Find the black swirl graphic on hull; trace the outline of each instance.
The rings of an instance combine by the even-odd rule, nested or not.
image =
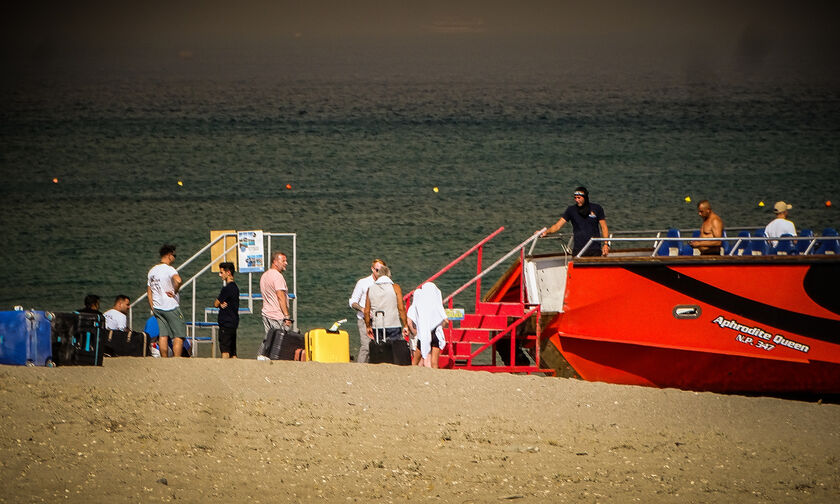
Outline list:
[[[840,344],[840,321],[813,316],[780,308],[737,295],[660,265],[648,266],[622,266],[633,273],[678,292],[731,313],[792,333],[835,344]],[[806,291],[816,303],[838,314],[838,304],[836,291],[839,273],[836,266],[820,265],[820,269],[812,266],[806,275],[805,284]],[[833,298],[828,291],[832,286],[835,290]]]

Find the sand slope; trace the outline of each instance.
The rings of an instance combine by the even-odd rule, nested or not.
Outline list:
[[[839,405],[619,386],[564,379],[350,364],[117,358],[107,359],[104,368],[47,368],[0,367],[0,502],[242,502],[366,502],[371,500],[469,502],[835,502],[840,501],[840,409]]]

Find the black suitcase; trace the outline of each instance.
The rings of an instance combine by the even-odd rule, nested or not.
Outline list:
[[[285,328],[271,329],[266,337],[263,347],[267,350],[265,356],[272,360],[295,360],[296,351],[305,347],[305,342],[302,334]]]
[[[103,364],[104,347],[103,343],[104,329],[104,317],[99,314],[72,312],[74,313],[56,313],[51,324],[51,335],[53,359],[56,365],[92,365],[99,366]]]
[[[148,336],[145,332],[133,331],[108,330],[105,336],[103,343],[105,356],[114,357],[122,356],[139,357],[144,357],[149,355],[149,340]]]
[[[407,366],[411,364],[411,357],[409,348],[406,340],[402,338],[395,340],[388,340],[385,335],[385,329],[381,328],[375,331],[374,337],[369,344],[369,363],[374,364],[385,363],[403,366]],[[383,311],[377,311],[375,316],[384,315]]]

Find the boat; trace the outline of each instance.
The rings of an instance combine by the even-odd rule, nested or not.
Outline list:
[[[724,237],[721,255],[699,256],[685,245],[692,233],[674,230],[611,235],[612,251],[608,257],[572,257],[564,243],[558,252],[533,254],[539,231],[514,250],[520,256],[483,296],[476,287],[476,312],[450,324],[447,334],[452,344],[441,360],[441,367],[550,374],[618,384],[731,393],[802,394],[839,394],[840,388],[840,257],[836,230],[826,229],[821,236],[777,237],[775,247],[760,232],[741,230],[736,237]],[[493,358],[480,363],[479,350],[493,349]],[[529,364],[515,362],[520,349],[530,354]],[[503,364],[496,364],[495,353],[508,357]],[[454,295],[443,300],[454,308]],[[586,245],[600,247],[600,237]],[[475,332],[484,326],[483,339]]]

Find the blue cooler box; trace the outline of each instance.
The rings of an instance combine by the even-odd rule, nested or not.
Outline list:
[[[0,311],[0,364],[21,365],[35,365],[39,366],[52,365],[51,325],[44,311],[27,310],[23,311]]]

